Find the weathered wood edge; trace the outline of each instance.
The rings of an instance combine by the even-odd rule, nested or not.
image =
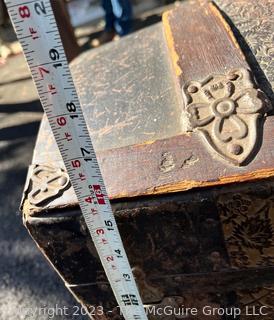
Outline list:
[[[215,158],[204,146],[202,139],[195,132],[185,134],[167,139],[154,141],[148,141],[140,145],[136,145],[100,152],[98,154],[98,158],[106,184],[109,195],[111,199],[116,199],[140,196],[157,195],[174,192],[179,192],[196,188],[201,188],[262,179],[274,176],[274,160],[272,139],[274,132],[272,117],[268,117],[265,123],[265,130],[261,150],[254,160],[247,166],[240,168],[236,168],[225,163],[220,160]],[[214,5],[210,4],[210,8],[221,21],[232,42],[237,43],[230,28]],[[78,204],[72,190],[69,190],[69,198],[61,199],[58,205],[59,208],[71,206]],[[172,58],[176,62],[178,58],[175,51]],[[26,213],[29,209],[26,201],[25,205]],[[240,52],[239,47],[235,44],[235,49]],[[175,73],[181,75],[179,68]],[[53,204],[46,208],[54,208],[54,202]],[[55,166],[63,166],[56,162]]]

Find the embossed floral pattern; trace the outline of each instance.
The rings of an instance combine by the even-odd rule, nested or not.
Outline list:
[[[274,35],[273,12],[273,0],[266,0],[262,1],[254,0],[245,1],[241,0],[216,0],[217,5],[224,11],[236,28],[240,31],[241,37],[237,37],[240,44],[249,62],[253,66],[253,71],[260,86],[270,98],[273,103],[274,100],[274,95],[273,91],[274,85]]]
[[[45,201],[50,201],[59,196],[64,190],[70,186],[70,181],[68,175],[65,171],[60,168],[52,167],[48,165],[37,165],[33,170],[30,182],[32,186],[28,197],[30,204],[37,206],[41,205],[45,203]]]
[[[224,235],[227,247],[229,257],[232,267],[239,269],[255,267],[268,267],[274,265],[274,204],[273,191],[271,185],[261,184],[250,190],[245,193],[229,193],[221,195],[218,200],[218,209],[223,225]],[[245,306],[248,305],[255,306],[265,305],[269,306],[269,319],[273,319],[274,311],[273,295],[274,289],[270,287],[266,288],[264,287],[246,291],[242,290],[237,292],[240,298],[241,304]]]
[[[218,202],[218,207],[224,227],[225,240],[226,240],[231,255],[238,261],[240,256],[242,256],[244,260],[256,265],[261,264],[262,266],[263,262],[267,262],[267,256],[274,259],[274,201],[270,198],[264,199],[260,196],[255,194],[229,194],[226,196],[221,196]],[[248,254],[250,249],[255,249],[256,254],[253,252],[252,256],[253,260],[249,261],[251,255]],[[269,249],[273,254],[273,255],[267,255]],[[245,261],[241,262],[245,265]]]
[[[225,75],[213,75],[202,81],[193,81],[189,82],[183,87],[183,91],[187,107],[186,108],[189,115],[189,119],[192,129],[197,129],[201,131],[211,147],[226,159],[231,161],[236,164],[242,164],[253,150],[257,140],[257,120],[268,111],[270,106],[263,92],[255,88],[249,71],[245,69],[237,69],[232,71]]]
[[[274,234],[270,219],[267,215],[262,217],[258,216],[258,217],[255,216],[248,218],[239,224],[236,225],[233,231],[233,236],[236,237],[242,241],[242,245],[251,248],[255,248],[261,251],[265,248],[267,248],[272,245],[272,239]]]
[[[221,203],[219,203],[219,207],[222,213],[223,217],[223,223],[227,224],[230,223],[234,223],[235,219],[237,219],[238,216],[242,216],[246,217],[250,207],[252,206],[252,201],[247,197],[241,194],[236,193],[232,195],[232,197],[225,204]]]

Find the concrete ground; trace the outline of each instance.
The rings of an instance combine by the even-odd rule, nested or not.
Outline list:
[[[22,54],[8,59],[7,64],[0,67],[0,193],[0,314],[0,320],[25,319],[45,320],[50,319],[88,319],[84,316],[72,316],[73,312],[77,311],[76,307],[77,303],[63,285],[61,281],[38,250],[23,225],[20,213],[18,209],[28,166],[31,161],[32,153],[42,113],[42,109]],[[68,316],[64,315],[64,307],[69,307]]]
[[[81,310],[62,282],[39,251],[23,225],[21,216],[18,210],[28,167],[31,161],[32,153],[42,114],[42,109],[35,89],[23,56],[19,55],[8,58],[7,63],[0,66],[0,320],[29,319],[33,320],[62,319],[88,319]],[[90,26],[75,30],[83,49],[88,49],[90,40],[97,35],[98,28]],[[160,14],[165,8],[159,8],[155,11],[147,13],[134,23],[137,29],[160,20]]]

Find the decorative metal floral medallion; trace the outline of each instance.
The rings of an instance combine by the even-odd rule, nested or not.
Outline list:
[[[202,133],[211,148],[226,160],[236,165],[241,165],[249,158],[254,151],[258,141],[258,135],[259,125],[263,117],[270,109],[270,104],[264,93],[256,87],[249,70],[241,68],[230,71],[227,75],[217,74],[210,76],[203,81],[190,81],[183,86],[183,94],[190,123],[192,129],[197,129]]]
[[[54,198],[60,195],[70,184],[69,178],[67,173],[60,168],[51,167],[47,165],[37,165],[34,169],[32,173],[31,180],[31,191],[28,196],[30,204],[35,206],[42,205],[46,201],[52,200]]]

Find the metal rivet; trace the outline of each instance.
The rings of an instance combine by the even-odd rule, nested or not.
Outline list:
[[[59,178],[59,183],[62,187],[63,186],[67,183],[67,178],[62,176],[62,177]]]
[[[239,75],[235,74],[230,74],[229,76],[228,74],[228,79],[232,81],[234,81],[238,79]]]
[[[235,155],[240,155],[243,151],[243,150],[242,146],[241,146],[237,144],[232,144],[234,145],[230,145],[228,148],[230,153],[234,154]]]
[[[195,93],[199,90],[198,89],[196,86],[192,85],[188,87],[188,92],[191,93]]]

